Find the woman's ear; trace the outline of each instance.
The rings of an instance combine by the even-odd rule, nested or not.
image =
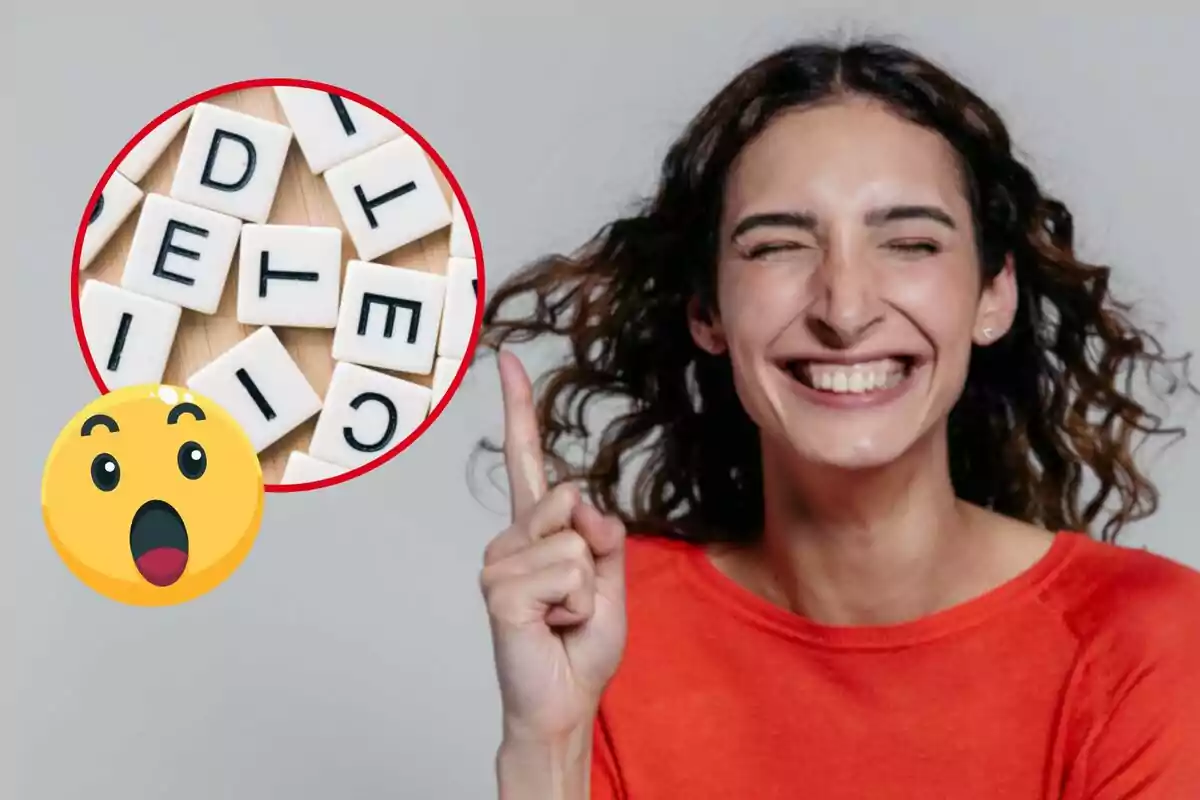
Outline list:
[[[719,355],[725,352],[727,348],[727,343],[718,315],[705,308],[698,297],[693,296],[688,305],[687,312],[690,332],[695,343],[703,350],[712,355]]]
[[[1019,298],[1013,259],[1010,253],[1006,258],[1002,269],[983,289],[977,311],[973,333],[974,342],[980,346],[987,346],[1001,338],[1010,330],[1016,315]]]

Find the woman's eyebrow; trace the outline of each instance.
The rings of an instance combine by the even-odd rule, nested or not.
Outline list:
[[[928,219],[943,225],[952,230],[957,230],[957,224],[951,215],[943,209],[934,205],[906,204],[873,209],[865,215],[864,220],[868,226],[876,227],[898,221],[916,219]],[[807,212],[766,212],[749,215],[740,220],[731,233],[729,240],[733,241],[753,229],[763,227],[790,227],[798,230],[811,232],[817,228],[817,220],[814,214]]]
[[[813,231],[817,226],[817,221],[815,215],[805,212],[769,212],[749,215],[738,222],[730,236],[731,241],[735,240],[754,228],[763,227],[791,227],[806,231]]]

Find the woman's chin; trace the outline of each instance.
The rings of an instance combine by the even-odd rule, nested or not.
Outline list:
[[[829,469],[843,471],[876,471],[887,467],[897,462],[900,454],[875,450],[831,451],[826,450],[815,453],[812,457],[804,459],[809,462]]]
[[[812,430],[801,436],[787,436],[786,447],[789,452],[788,460],[798,464],[840,471],[872,471],[881,469],[898,462],[914,445],[913,439],[896,430],[873,432],[862,431],[839,433],[835,430],[825,429],[814,436]]]

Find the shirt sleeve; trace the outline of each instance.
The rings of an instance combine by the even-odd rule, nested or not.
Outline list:
[[[620,774],[608,729],[604,721],[603,714],[599,713],[596,717],[593,734],[593,747],[591,773],[591,800],[628,800],[620,778]]]
[[[1122,637],[1127,644],[1101,656],[1124,666],[1113,670],[1097,696],[1098,713],[1070,773],[1062,800],[1179,800],[1200,797],[1200,592],[1185,595],[1189,602],[1158,605],[1153,615],[1141,615],[1138,635]]]

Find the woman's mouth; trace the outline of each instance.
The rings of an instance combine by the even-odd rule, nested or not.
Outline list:
[[[890,400],[902,394],[910,383],[909,379],[920,364],[916,356],[891,356],[858,362],[824,361],[817,359],[790,359],[781,365],[807,397],[823,404],[842,406],[872,405]]]

